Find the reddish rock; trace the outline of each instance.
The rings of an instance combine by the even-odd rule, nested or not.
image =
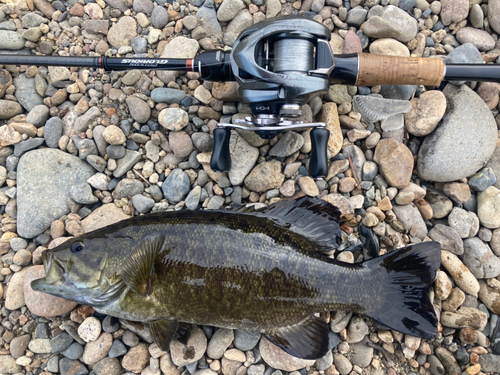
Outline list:
[[[192,152],[193,148],[193,144],[191,139],[189,135],[184,131],[174,132],[173,131],[169,133],[169,144],[176,157],[180,158],[184,158],[188,156]]]
[[[143,343],[140,344],[130,349],[127,354],[123,357],[122,364],[123,368],[129,371],[136,373],[140,373],[146,366],[149,362],[149,354],[147,345]]]
[[[441,0],[442,5],[440,15],[442,23],[446,26],[452,23],[457,23],[463,20],[468,16],[469,10],[469,0]]]
[[[410,183],[414,160],[411,151],[403,144],[391,138],[380,140],[375,150],[374,160],[379,166],[380,172],[389,185],[399,188],[404,188]]]
[[[361,42],[358,36],[351,30],[349,30],[345,37],[345,40],[344,49],[343,53],[347,54],[352,53],[361,53],[362,51],[362,47]]]
[[[33,2],[36,8],[42,12],[47,18],[52,19],[52,14],[56,11],[53,7],[48,1],[44,0],[34,0]]]
[[[70,15],[78,17],[83,17],[84,13],[84,8],[81,4],[77,3],[69,10]]]
[[[26,305],[33,314],[40,316],[58,316],[66,313],[72,310],[76,307],[77,303],[43,293],[34,291],[31,287],[31,281],[44,277],[45,277],[44,267],[40,265],[31,267],[28,269],[24,278],[24,296]]]

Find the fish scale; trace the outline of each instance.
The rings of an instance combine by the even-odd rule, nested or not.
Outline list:
[[[44,252],[44,262],[47,278],[32,281],[33,289],[92,305],[98,312],[129,320],[150,323],[153,338],[164,351],[179,331],[181,322],[261,332],[272,342],[291,354],[303,358],[321,358],[328,350],[328,325],[313,313],[338,310],[346,310],[365,314],[394,329],[420,337],[431,337],[437,333],[437,318],[429,296],[430,287],[440,263],[439,243],[431,242],[410,246],[363,263],[351,264],[336,261],[323,255],[321,251],[335,249],[340,242],[339,210],[324,201],[306,197],[298,200],[282,201],[261,210],[239,209],[228,211],[169,212],[135,217],[70,240],[54,249]],[[104,266],[103,277],[98,278],[99,267]]]

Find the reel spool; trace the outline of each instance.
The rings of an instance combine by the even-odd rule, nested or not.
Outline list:
[[[305,123],[293,120],[302,115],[302,106],[315,96],[327,92],[330,84],[329,76],[334,67],[333,56],[328,43],[332,33],[325,26],[310,19],[299,17],[288,18],[262,22],[243,31],[233,46],[230,59],[232,72],[239,85],[239,101],[250,106],[255,116],[237,120],[235,125],[219,123],[214,132],[214,151],[211,162],[212,170],[221,171],[230,169],[229,139],[230,135],[230,127],[254,131],[263,138],[270,139],[285,130],[302,130],[313,127],[311,134],[312,150],[309,170],[312,177],[326,176],[328,167],[326,150],[329,134],[324,123]]]

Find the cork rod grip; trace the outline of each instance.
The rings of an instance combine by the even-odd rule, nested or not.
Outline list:
[[[359,72],[357,86],[394,85],[402,85],[406,84],[411,85],[438,86],[443,79],[445,70],[444,61],[438,58],[399,57],[361,53],[358,55],[359,61]]]

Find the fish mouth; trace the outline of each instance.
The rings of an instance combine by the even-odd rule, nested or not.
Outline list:
[[[71,267],[70,263],[66,268],[64,264],[55,257],[52,252],[44,251],[42,254],[43,264],[46,276],[44,278],[33,280],[31,284],[32,289],[36,291],[48,293],[54,293],[64,284],[66,277],[67,273]]]

